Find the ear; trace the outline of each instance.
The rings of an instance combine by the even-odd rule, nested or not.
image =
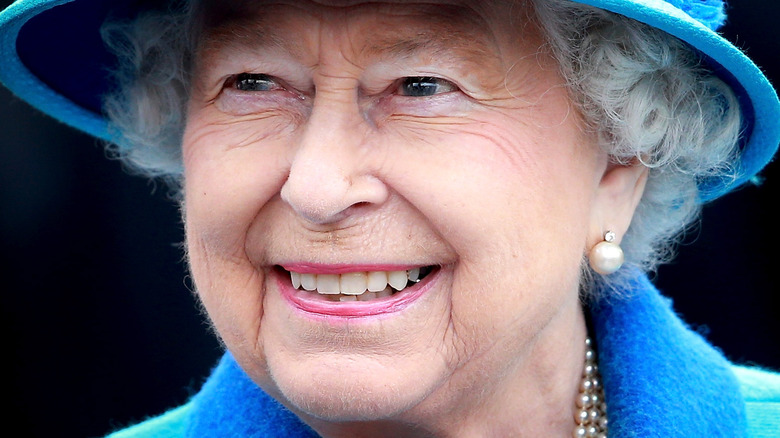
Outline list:
[[[634,161],[630,164],[610,164],[606,169],[598,186],[592,210],[590,230],[588,237],[587,248],[591,248],[604,239],[604,234],[608,231],[614,231],[617,236],[616,243],[619,243],[629,227],[636,208],[644,192],[648,174],[648,168],[640,163]]]

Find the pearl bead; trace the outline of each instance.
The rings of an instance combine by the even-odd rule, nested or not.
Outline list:
[[[591,250],[589,254],[589,263],[592,269],[598,273],[604,275],[608,275],[617,271],[622,265],[624,261],[624,254],[620,246],[612,242],[602,241],[595,245]]]
[[[592,405],[591,396],[591,395],[583,393],[578,396],[576,400],[576,405],[581,408],[588,408]]]
[[[580,386],[580,392],[575,401],[576,407],[574,411],[575,428],[572,433],[573,437],[588,438],[607,438],[607,416],[603,390],[599,387],[601,386],[595,351],[591,347],[592,343],[589,337],[585,342],[587,347]]]
[[[575,410],[575,422],[580,425],[584,424],[589,421],[590,415],[589,416],[589,411],[586,409],[577,409],[579,410]]]
[[[593,390],[594,389],[592,380],[585,378],[587,379],[583,379],[580,385],[580,391],[583,392],[588,392]]]

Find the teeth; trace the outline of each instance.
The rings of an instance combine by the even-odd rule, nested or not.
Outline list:
[[[404,289],[408,282],[408,273],[405,271],[392,271],[388,273],[388,284],[395,289],[399,291]]]
[[[347,295],[361,295],[367,290],[367,274],[363,272],[357,272],[353,273],[342,274],[340,280],[340,293]]]
[[[317,276],[314,274],[300,274],[300,279],[301,285],[305,290],[309,291],[313,291],[317,289]]]
[[[341,294],[340,286],[339,275],[331,274],[321,274],[317,276],[317,289],[318,293],[323,294]]]
[[[313,274],[290,272],[292,285],[296,289],[302,288],[308,291],[315,291],[323,295],[342,295],[339,297],[333,297],[339,301],[352,301],[359,300],[364,301],[391,295],[393,290],[400,291],[406,288],[409,281],[418,282],[420,278],[420,268],[414,268],[407,271],[383,271],[357,272],[341,274]]]
[[[301,273],[291,272],[290,271],[293,288],[298,289],[301,285]]]
[[[367,287],[368,291],[373,292],[379,292],[384,290],[387,286],[388,281],[387,277],[387,273],[383,271],[373,271],[367,273]]]

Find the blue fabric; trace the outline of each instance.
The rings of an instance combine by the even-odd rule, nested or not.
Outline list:
[[[106,121],[100,113],[76,104],[73,100],[74,96],[61,94],[50,86],[46,81],[32,72],[22,60],[16,46],[25,44],[17,41],[23,26],[32,18],[50,9],[69,2],[69,0],[31,0],[29,1],[17,1],[0,13],[0,77],[0,81],[16,95],[41,111],[71,126],[96,137],[111,141]],[[46,49],[47,43],[62,42],[68,41],[70,45],[64,53],[78,52],[80,45],[66,37],[71,34],[71,28],[57,33],[51,28],[48,36],[35,37],[41,46],[35,50],[28,49],[29,57],[37,56],[44,59],[50,55],[50,50]],[[51,65],[48,67],[49,75],[58,75],[58,69]],[[69,81],[77,82],[82,78],[70,76]],[[72,20],[70,28],[79,27],[76,20]],[[76,97],[78,101],[84,99]]]
[[[671,301],[662,297],[645,276],[638,276],[629,300],[615,300],[597,304],[592,310],[593,319],[610,419],[610,435],[621,437],[687,436],[716,437],[736,437],[746,436],[747,423],[745,409],[738,381],[731,370],[731,364],[698,334],[688,329],[672,310]]]
[[[76,128],[103,139],[120,143],[111,133],[100,111],[101,96],[109,85],[105,70],[114,63],[113,57],[104,51],[97,28],[108,13],[117,18],[130,17],[136,10],[145,8],[162,0],[18,0],[0,14],[0,81],[20,97],[46,113]],[[746,123],[738,179],[701,181],[702,200],[713,199],[750,180],[770,161],[780,143],[780,102],[774,89],[762,72],[738,49],[714,32],[725,20],[723,1],[717,0],[577,0],[583,3],[628,16],[675,35],[701,51],[709,61],[711,68],[735,89],[740,98]]]
[[[186,435],[192,437],[209,437],[214,436],[237,437],[262,437],[273,436],[293,438],[301,438],[318,437],[315,433],[301,422],[297,417],[261,390],[254,384],[237,364],[230,354],[226,354],[208,382],[192,401],[193,406],[192,413],[186,428]]]
[[[741,383],[741,389],[746,405],[749,428],[749,436],[753,438],[780,438],[780,374],[753,367],[738,366],[734,370]]]
[[[693,437],[780,437],[780,383],[780,375],[747,368],[737,368],[740,380],[729,362],[699,335],[688,329],[672,310],[670,301],[662,296],[644,276],[639,276],[630,292],[630,298],[599,303],[591,309],[610,420],[610,438]],[[148,422],[119,432],[110,438],[239,436],[244,437],[311,437],[316,435],[292,414],[253,384],[230,355],[226,354],[202,390],[185,407]]]

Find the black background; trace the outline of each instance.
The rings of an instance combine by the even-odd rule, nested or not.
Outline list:
[[[6,370],[3,397],[11,403],[6,423],[22,428],[21,436],[92,437],[182,403],[196,388],[222,353],[190,292],[181,250],[182,230],[176,206],[169,198],[166,187],[125,173],[118,162],[107,159],[98,142],[43,116],[0,87],[0,241],[2,245],[0,289]],[[777,227],[780,222],[776,206],[780,198],[780,169],[775,161],[766,169],[764,185],[746,187],[711,204],[705,210],[701,226],[690,233],[674,262],[660,270],[656,281],[686,320],[723,350],[730,359],[780,369],[780,313],[778,305],[780,248]],[[760,0],[734,0],[725,34],[751,55],[776,84],[780,84],[780,46],[774,27],[780,12],[779,2]]]

